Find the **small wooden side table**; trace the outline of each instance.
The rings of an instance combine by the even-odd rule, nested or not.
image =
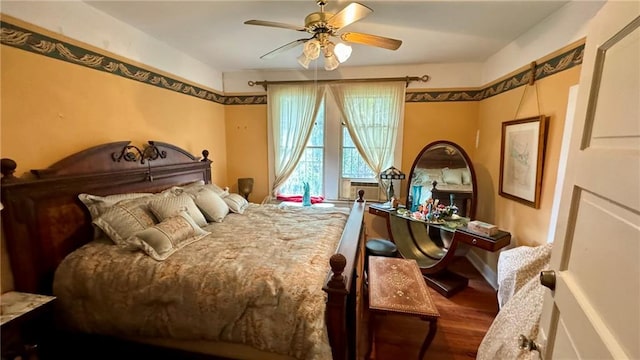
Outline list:
[[[2,347],[2,359],[9,359],[17,358],[28,359],[35,359],[39,358],[39,351],[38,347],[45,337],[50,336],[50,332],[52,325],[52,315],[53,303],[56,297],[43,295],[11,291],[0,295],[0,324]]]
[[[421,347],[418,358],[422,359],[425,353],[435,336],[437,328],[437,321],[440,315],[432,299],[417,262],[413,259],[409,259],[369,256],[368,280],[370,320],[370,343],[367,357],[370,359],[374,340],[375,322],[376,314],[386,314],[391,313],[417,316],[421,319],[429,322],[429,330]]]

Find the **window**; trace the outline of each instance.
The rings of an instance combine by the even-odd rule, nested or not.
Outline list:
[[[331,91],[327,91],[323,97],[311,131],[309,140],[302,151],[300,160],[290,174],[278,189],[278,195],[301,195],[303,191],[303,183],[308,182],[312,196],[323,196],[327,199],[352,199],[353,195],[350,183],[354,181],[372,183],[373,188],[377,188],[376,173],[367,164],[357,149],[342,118],[340,108]],[[364,147],[373,151],[374,159],[380,159],[376,149],[382,149],[388,154],[390,148],[394,164],[400,164],[402,144],[402,115],[404,92],[404,86],[401,86],[402,92],[399,100],[383,94],[357,93],[349,93],[348,111],[356,111],[358,114],[348,113],[351,123],[356,122],[357,129],[368,129],[361,135],[360,142]],[[286,121],[289,117],[283,117],[280,113],[271,111],[275,119],[281,118],[280,126],[287,128]],[[298,93],[288,93],[280,97],[280,101],[306,96]],[[390,126],[387,120],[389,116],[384,114],[391,114],[394,119],[399,114],[399,121]],[[282,144],[288,143],[279,135],[274,142]],[[389,147],[389,139],[394,139],[395,147]],[[374,129],[394,129],[386,132],[374,130]],[[289,150],[280,149],[280,151],[288,154]],[[393,101],[399,102],[394,109]],[[281,134],[275,130],[273,134]]]
[[[278,193],[288,195],[303,194],[303,182],[309,182],[311,196],[324,195],[323,177],[324,171],[324,148],[325,126],[325,117],[324,104],[322,104],[319,109],[310,138],[300,160],[292,174],[280,188]]]
[[[347,129],[343,124],[338,110],[330,95],[327,95],[320,108],[310,138],[299,163],[292,174],[280,188],[279,193],[285,195],[301,195],[303,191],[303,182],[308,182],[310,186],[310,192],[312,196],[323,196],[329,199],[350,198],[351,193],[340,193],[348,191],[341,188],[344,180],[354,180],[376,183],[375,175],[365,162],[352,141]]]
[[[358,151],[351,138],[345,125],[342,125],[342,130],[341,175],[342,179],[368,179],[375,180],[375,175],[366,163]]]

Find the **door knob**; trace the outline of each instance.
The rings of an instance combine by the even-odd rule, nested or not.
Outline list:
[[[540,283],[551,290],[555,290],[556,279],[555,272],[552,270],[545,270],[540,273]]]
[[[539,351],[540,347],[532,340],[521,334],[518,338],[518,343],[519,347],[521,350],[532,351]]]

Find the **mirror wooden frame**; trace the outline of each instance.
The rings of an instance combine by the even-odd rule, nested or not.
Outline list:
[[[437,146],[448,146],[457,150],[464,160],[470,172],[472,188],[472,195],[470,196],[471,202],[467,210],[467,217],[474,220],[477,207],[477,179],[473,165],[468,155],[461,146],[453,142],[446,140],[437,140],[426,145],[415,158],[410,171],[407,192],[406,204],[409,204],[409,199],[411,195],[412,188],[412,184],[416,167],[420,162],[425,153]],[[435,188],[443,197],[448,198],[448,195],[442,195],[452,193],[457,196],[463,194],[454,190],[450,191],[438,189],[437,184]]]

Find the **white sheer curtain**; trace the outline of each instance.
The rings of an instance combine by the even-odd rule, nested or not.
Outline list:
[[[373,170],[377,177],[383,170],[391,166],[394,161],[394,154],[399,126],[403,116],[406,82],[394,82],[339,84],[330,85],[330,89],[340,110],[350,135],[356,147],[369,167]]]
[[[269,138],[270,159],[270,174],[271,196],[275,198],[278,189],[292,173],[300,159],[310,136],[319,106],[324,95],[325,87],[314,84],[302,84],[300,85],[268,85],[267,95],[268,99],[268,123],[271,130]]]

